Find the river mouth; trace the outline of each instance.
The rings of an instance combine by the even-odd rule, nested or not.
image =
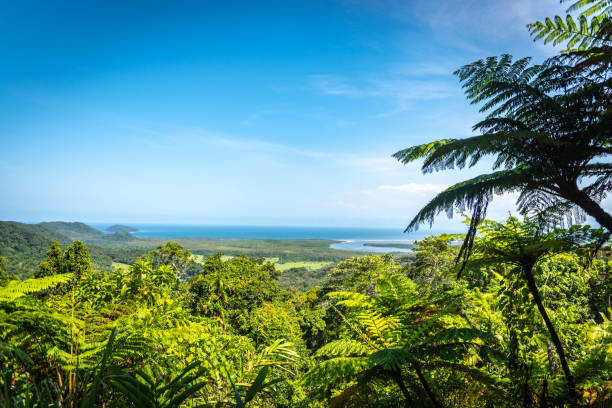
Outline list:
[[[330,248],[334,249],[350,251],[362,251],[376,253],[413,252],[413,249],[402,247],[405,246],[414,244],[415,240],[343,240],[340,242],[331,243]],[[399,247],[393,247],[394,243]]]

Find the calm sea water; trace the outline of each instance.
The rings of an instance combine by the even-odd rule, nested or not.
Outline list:
[[[211,225],[178,225],[156,224],[125,224],[140,230],[132,235],[145,238],[232,238],[267,239],[318,239],[337,240],[342,242],[331,244],[331,248],[347,250],[358,250],[381,253],[390,252],[409,252],[409,249],[363,246],[365,242],[376,243],[411,243],[435,232],[427,230],[419,231],[405,235],[401,227],[396,229],[366,228],[322,227],[270,226],[233,226]],[[95,223],[90,225],[103,231],[112,224],[105,224]]]

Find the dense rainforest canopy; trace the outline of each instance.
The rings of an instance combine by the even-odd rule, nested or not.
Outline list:
[[[280,273],[273,264],[261,258],[211,256],[200,261],[201,271],[191,278],[184,272],[194,260],[189,251],[171,242],[145,254],[127,268],[102,273],[93,268],[87,247],[78,241],[65,248],[54,242],[32,279],[19,280],[3,271],[0,279],[2,404],[12,406],[249,406],[291,407],[434,406],[472,407],[485,406],[562,406],[570,401],[565,369],[570,370],[576,403],[603,406],[610,402],[612,327],[610,323],[610,299],[612,295],[612,273],[608,265],[610,250],[599,246],[602,231],[579,226],[542,233],[535,221],[510,218],[504,223],[482,222],[470,259],[459,278],[455,264],[457,235],[433,236],[417,243],[414,261],[400,264],[390,255],[352,258],[335,265],[320,286],[307,291],[284,290],[277,285]]]
[[[194,242],[160,242],[146,248],[123,227],[108,235],[80,223],[0,224],[0,364],[0,406],[15,407],[545,407],[612,406],[612,275],[610,240],[612,217],[600,202],[610,190],[612,47],[612,6],[608,0],[580,0],[567,10],[578,15],[545,20],[528,26],[535,38],[567,46],[561,54],[539,64],[505,55],[478,61],[456,71],[471,103],[481,103],[488,116],[474,127],[481,134],[465,139],[445,139],[405,149],[394,155],[404,163],[424,158],[423,172],[472,166],[488,155],[494,157],[494,172],[459,183],[439,194],[414,217],[408,228],[414,228],[443,211],[472,210],[467,237],[444,234],[416,241],[411,255],[400,259],[391,255],[332,258],[327,242],[311,241],[302,253],[289,241],[275,260],[303,261],[306,253],[326,262],[301,289],[282,280],[290,272],[307,273],[298,267],[284,270],[268,257],[272,243],[264,240],[226,256],[203,246],[194,254],[185,244]],[[501,222],[486,219],[487,206],[495,193],[520,192],[518,205],[521,215]],[[590,214],[603,228],[576,225]]]

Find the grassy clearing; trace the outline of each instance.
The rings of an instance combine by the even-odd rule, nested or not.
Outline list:
[[[334,262],[310,261],[302,261],[299,262],[275,263],[277,269],[283,272],[290,269],[300,268],[304,268],[308,270],[315,270],[323,268],[334,264]]]
[[[125,263],[117,262],[112,262],[111,266],[113,270],[120,269],[120,268],[127,269],[129,268],[129,265]]]
[[[159,245],[171,241],[177,242],[186,248],[191,249],[192,253],[205,256],[209,256],[219,253],[230,256],[243,254],[250,257],[279,258],[275,263],[304,262],[338,262],[347,258],[366,254],[366,252],[356,251],[346,251],[329,248],[329,245],[337,241],[313,239],[292,240],[278,239],[207,239],[199,238],[165,239],[132,237],[124,240],[106,238],[102,240],[94,240],[89,244],[94,244],[106,249],[117,249],[133,251],[149,252]]]
[[[309,270],[315,270],[323,268],[334,264],[334,262],[326,261],[307,261],[285,262],[280,262],[280,259],[277,257],[269,257],[265,260],[274,263],[277,269],[282,272],[286,271],[291,269],[302,268]],[[194,254],[193,256],[198,263],[203,263],[206,258],[206,256],[198,254]],[[226,261],[230,260],[235,257],[227,255],[223,255],[222,260]]]

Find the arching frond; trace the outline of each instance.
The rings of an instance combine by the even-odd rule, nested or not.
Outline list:
[[[376,289],[378,294],[376,301],[379,305],[383,305],[388,310],[404,307],[410,304],[410,300],[414,297],[417,289],[416,284],[408,278],[398,273],[387,273],[377,279],[376,284]]]
[[[382,347],[388,347],[393,343],[392,334],[393,332],[398,326],[396,318],[383,316],[379,313],[372,310],[365,310],[357,315],[356,317],[361,326],[365,328],[367,336],[378,345]]]
[[[341,339],[326,344],[319,349],[315,354],[315,356],[341,357],[356,356],[363,356],[373,351],[373,348],[368,343],[361,341],[350,339]]]
[[[370,360],[377,366],[390,371],[399,371],[408,361],[418,361],[417,356],[408,350],[401,348],[386,348],[373,353],[369,356]]]
[[[341,299],[336,304],[341,305],[351,308],[364,308],[373,305],[373,299],[369,296],[360,293],[354,292],[331,292],[327,295],[333,298],[337,298]]]
[[[439,194],[417,213],[411,221],[405,231],[412,231],[417,229],[420,224],[427,223],[433,223],[434,217],[444,210],[450,218],[456,207],[463,211],[466,209],[474,210],[481,201],[490,201],[495,194],[501,194],[514,191],[527,186],[530,180],[530,172],[528,167],[519,167],[514,169],[498,171],[493,173],[479,176],[456,184],[450,187]]]
[[[585,50],[602,44],[611,39],[611,30],[612,3],[608,0],[579,0],[570,5],[567,10],[567,15],[564,20],[560,15],[552,18],[547,18],[543,21],[538,21],[527,25],[530,33],[535,41],[543,40],[545,44],[550,43],[554,45],[565,44],[567,51]],[[568,13],[581,11],[574,17]]]
[[[359,374],[373,366],[373,362],[368,357],[339,357],[320,362],[307,372],[302,378],[303,383],[316,386],[319,385],[329,386],[334,381],[343,381],[355,379]]]
[[[594,17],[589,21],[586,15],[581,15],[575,18],[568,14],[564,19],[558,15],[553,18],[546,18],[543,22],[539,21],[532,23],[527,26],[534,41],[543,40],[545,44],[552,43],[554,46],[565,43],[568,50],[584,50],[594,45],[600,44],[604,40],[601,35],[602,26],[606,24],[605,18],[601,17]]]
[[[449,342],[453,343],[460,342],[468,342],[480,339],[494,344],[496,339],[489,334],[480,330],[471,328],[448,328],[436,334],[423,339],[419,344],[419,346]]]
[[[434,142],[424,144],[410,147],[397,152],[391,156],[395,158],[404,164],[406,164],[424,157],[428,157],[431,153],[441,146],[448,143],[455,141],[457,139],[442,139]]]
[[[72,278],[73,274],[60,274],[43,277],[44,278],[32,278],[21,281],[17,280],[12,280],[5,286],[0,288],[0,300],[13,300],[19,297],[29,294],[46,290],[57,286],[58,285],[69,282]]]

